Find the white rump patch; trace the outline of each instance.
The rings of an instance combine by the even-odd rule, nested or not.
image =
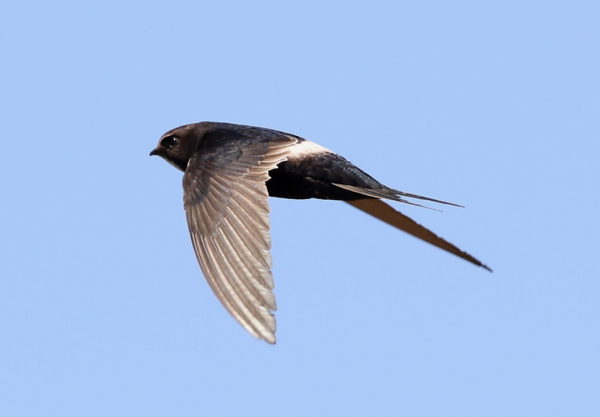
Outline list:
[[[295,146],[291,147],[288,159],[293,159],[305,157],[311,155],[327,153],[331,153],[330,150],[314,142],[307,140],[297,143]]]

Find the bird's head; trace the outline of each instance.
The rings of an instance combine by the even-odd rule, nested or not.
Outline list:
[[[200,140],[204,133],[204,127],[201,122],[178,127],[169,131],[162,135],[155,149],[150,152],[150,155],[158,155],[182,171],[186,169],[189,160],[197,148]]]

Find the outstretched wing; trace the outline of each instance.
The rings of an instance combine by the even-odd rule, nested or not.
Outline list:
[[[247,140],[231,141],[196,154],[190,159],[183,178],[184,204],[190,233],[196,255],[207,281],[218,298],[235,319],[253,335],[270,343],[275,343],[275,319],[273,313],[276,307],[271,269],[268,193],[265,183],[269,178],[268,172],[285,159],[291,148],[298,141],[294,138],[282,135],[268,141],[252,142]]]
[[[493,270],[474,257],[453,244],[438,236],[428,229],[414,221],[409,217],[394,209],[382,200],[376,199],[359,200],[347,201],[347,203],[399,229],[442,249],[491,272]]]

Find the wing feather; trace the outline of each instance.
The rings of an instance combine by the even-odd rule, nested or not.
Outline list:
[[[347,203],[397,228],[422,240],[440,248],[478,266],[492,272],[492,269],[468,253],[442,238],[404,214],[396,210],[383,201],[378,199],[365,199],[361,200],[346,201]]]
[[[190,161],[184,175],[185,206],[192,243],[201,267],[208,282],[216,296],[237,321],[256,337],[275,344],[275,319],[273,313],[276,307],[271,269],[268,193],[265,182],[269,179],[268,172],[286,159],[297,139],[283,135],[269,142],[247,143],[239,141],[236,149],[229,149],[220,156],[218,147],[212,153],[195,155]]]

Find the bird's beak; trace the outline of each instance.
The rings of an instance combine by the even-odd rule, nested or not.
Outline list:
[[[156,148],[157,149],[153,149],[149,154],[149,156],[158,155],[159,153],[158,149]]]

